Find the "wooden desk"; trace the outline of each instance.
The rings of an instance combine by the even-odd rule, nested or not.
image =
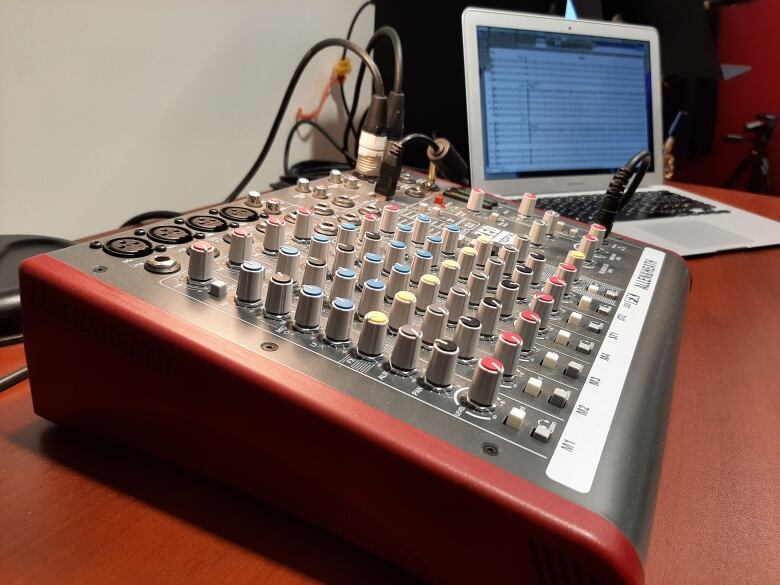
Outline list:
[[[395,583],[412,581],[404,572],[346,542],[289,515],[214,482],[119,445],[59,428],[33,415],[27,382],[0,394],[0,583],[269,583],[284,584],[322,582]],[[703,257],[690,262],[693,284],[686,320],[647,571],[648,584],[780,583],[780,384],[777,371],[780,360],[780,248]],[[714,189],[686,186],[709,196],[780,220],[780,199]],[[21,347],[0,349],[0,373],[23,364]]]

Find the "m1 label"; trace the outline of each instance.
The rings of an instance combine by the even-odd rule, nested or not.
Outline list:
[[[590,491],[642,329],[665,256],[662,251],[646,248],[641,256],[619,305],[592,367],[546,469],[547,477],[581,493],[586,493]]]

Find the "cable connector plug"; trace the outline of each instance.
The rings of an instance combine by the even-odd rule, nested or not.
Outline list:
[[[386,144],[386,138],[384,134],[384,126],[386,122],[387,100],[386,96],[373,95],[371,103],[359,136],[356,166],[356,174],[365,178],[370,178],[378,176]]]
[[[397,142],[393,141],[387,141],[386,146],[379,173],[379,176],[374,188],[375,193],[382,195],[388,199],[392,199],[395,193],[400,175],[402,170],[404,147]]]

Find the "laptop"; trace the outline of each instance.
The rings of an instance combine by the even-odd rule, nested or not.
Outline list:
[[[614,232],[671,250],[685,256],[780,244],[780,223],[668,185],[663,180],[663,141],[659,39],[655,28],[471,8],[466,8],[462,17],[471,173],[472,185],[514,199],[526,192],[538,193],[538,206],[590,223],[601,205],[601,198],[614,173],[637,152],[646,148],[654,158],[637,193],[617,217]]]

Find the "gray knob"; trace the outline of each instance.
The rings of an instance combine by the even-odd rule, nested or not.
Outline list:
[[[358,308],[358,315],[363,318],[369,313],[373,311],[380,311],[384,303],[385,291],[385,286],[384,282],[378,279],[372,279],[364,282],[363,288]]]
[[[448,319],[448,323],[457,323],[460,317],[464,314],[467,304],[469,296],[469,292],[465,287],[458,285],[451,287],[447,296],[446,305],[449,314]]]
[[[518,317],[514,326],[514,332],[522,338],[522,351],[528,351],[532,350],[539,330],[540,320],[539,315],[530,310],[524,310]]]
[[[264,309],[266,316],[273,317],[283,317],[289,314],[292,306],[294,285],[290,276],[282,273],[276,273],[271,278],[268,284]]]
[[[396,293],[407,289],[409,285],[410,273],[410,269],[408,265],[398,263],[393,266],[388,279],[386,294],[388,300],[393,299]]]
[[[579,251],[583,253],[585,257],[585,261],[590,262],[598,246],[598,237],[588,234],[582,236],[578,248]]]
[[[429,233],[431,222],[431,217],[424,213],[420,213],[415,217],[411,237],[411,241],[417,244],[423,244]]]
[[[596,237],[598,241],[598,245],[600,248],[603,244],[606,231],[606,227],[600,224],[595,223],[590,226],[589,235]]]
[[[485,234],[480,234],[475,241],[475,247],[476,251],[475,260],[476,265],[483,268],[491,254],[493,245],[492,238]]]
[[[458,278],[465,281],[473,270],[475,266],[476,254],[476,249],[469,246],[467,246],[461,249],[458,259],[458,262],[460,266],[460,271]]]
[[[239,266],[246,261],[251,260],[253,249],[253,234],[252,229],[244,227],[234,229],[231,233],[229,250],[228,255],[228,262],[234,266]]]
[[[553,300],[552,312],[554,312],[558,310],[565,288],[565,284],[563,280],[554,276],[550,276],[546,282],[543,289],[543,292],[551,296]]]
[[[395,343],[390,359],[390,365],[392,369],[400,373],[406,374],[415,371],[417,367],[418,356],[421,348],[422,340],[422,336],[420,331],[410,325],[403,325],[398,331]]]
[[[432,267],[432,258],[430,252],[422,249],[417,250],[412,260],[410,279],[411,282],[417,284],[422,276],[430,272]]]
[[[294,317],[294,325],[296,329],[303,331],[313,331],[319,328],[320,320],[323,310],[324,296],[321,288],[313,285],[302,285],[300,294]]]
[[[240,306],[255,306],[261,301],[262,295],[262,287],[264,276],[264,269],[263,265],[255,261],[246,261],[239,267],[239,271],[235,302]]]
[[[363,256],[362,264],[358,281],[358,288],[361,288],[366,281],[380,277],[383,261],[383,256],[376,254],[370,253]]]
[[[336,343],[344,343],[349,341],[350,337],[352,324],[354,319],[355,309],[353,302],[349,299],[337,297],[332,302],[330,312],[326,326],[325,333],[325,338],[329,341]]]
[[[273,253],[278,251],[285,241],[286,221],[281,217],[271,217],[266,220],[266,228],[263,243],[263,247],[265,251]]]
[[[385,257],[383,269],[383,274],[389,274],[393,266],[398,263],[404,264],[406,250],[406,244],[398,240],[394,240],[389,243]]]
[[[431,253],[431,263],[433,267],[437,267],[439,264],[443,240],[439,234],[428,235],[425,242],[424,249]]]
[[[267,213],[273,215],[277,215],[281,213],[281,201],[277,198],[271,198],[265,201],[265,209]]]
[[[415,311],[416,303],[416,298],[414,294],[409,291],[403,290],[397,292],[394,297],[390,313],[388,326],[390,331],[394,332],[399,330],[404,325],[410,323]]]
[[[443,261],[439,271],[440,286],[439,293],[442,296],[446,296],[449,292],[450,288],[457,282],[457,277],[460,271],[460,265],[453,259],[448,258]]]
[[[209,282],[213,278],[214,268],[215,247],[212,243],[205,241],[196,241],[189,248],[188,282],[195,284],[203,284]]]
[[[323,260],[325,263],[329,259],[332,240],[328,237],[322,234],[315,234],[311,239],[308,258],[317,258]]]
[[[487,282],[487,276],[482,270],[473,270],[469,276],[466,287],[470,292],[469,305],[476,306],[479,304],[485,293]]]
[[[523,341],[519,334],[509,331],[504,331],[499,336],[496,342],[493,354],[495,358],[501,361],[504,366],[504,377],[512,377],[522,348]]]
[[[571,287],[576,277],[577,270],[575,266],[567,263],[560,263],[556,271],[555,276],[564,282],[564,295],[570,294]]]
[[[545,261],[545,257],[543,254],[536,252],[530,252],[526,258],[525,263],[532,271],[531,284],[537,284],[541,281],[542,273],[544,269]]]
[[[356,280],[356,273],[352,268],[341,267],[336,270],[333,276],[333,282],[329,297],[330,303],[334,302],[336,298],[342,298],[351,300],[355,288]]]
[[[313,232],[313,213],[311,209],[307,208],[301,208],[297,210],[293,237],[300,242],[306,242],[311,239]]]
[[[423,313],[430,304],[434,302],[437,297],[439,289],[439,278],[432,274],[424,274],[421,278],[416,292],[417,302],[417,312]]]
[[[422,328],[422,339],[424,344],[428,346],[433,345],[434,341],[444,337],[448,314],[445,308],[438,305],[429,305],[427,308],[423,317]]]
[[[494,297],[487,297],[482,299],[477,311],[476,316],[477,320],[481,323],[482,329],[481,334],[483,338],[492,338],[496,336],[499,316],[501,307],[501,303]]]
[[[343,175],[340,170],[336,169],[331,169],[329,174],[328,181],[335,184],[339,184],[343,182]]]
[[[483,189],[477,188],[472,188],[467,202],[467,210],[474,212],[480,212],[483,206],[485,193]]]
[[[357,227],[354,223],[348,222],[343,222],[338,227],[336,243],[339,244],[344,244],[352,246],[356,245],[358,230],[357,232]]]
[[[524,193],[518,210],[518,214],[522,216],[530,216],[533,214],[536,204],[537,196],[532,193]]]
[[[480,408],[491,408],[495,405],[505,370],[502,362],[494,357],[482,357],[475,367],[473,376],[470,384],[466,392],[466,401]]]
[[[457,249],[460,237],[461,231],[460,227],[455,224],[449,224],[444,227],[443,232],[443,238],[442,253],[450,256],[454,255]]]
[[[357,177],[349,175],[348,175],[344,177],[344,185],[349,189],[355,189],[359,186],[359,182],[357,178]]]
[[[315,185],[312,196],[316,199],[321,199],[323,200],[328,198],[328,190],[327,186],[323,185]]]
[[[379,311],[370,311],[365,317],[358,341],[357,350],[360,355],[371,358],[375,358],[383,354],[388,325],[388,316]]]
[[[392,203],[384,206],[381,213],[379,231],[389,234],[394,233],[397,224],[399,212],[399,206]]]
[[[465,361],[472,360],[475,356],[477,343],[481,333],[481,324],[479,320],[473,317],[463,316],[458,320],[453,340],[458,347],[458,359]]]
[[[512,275],[511,280],[518,285],[518,290],[517,295],[520,300],[526,298],[529,294],[533,272],[531,268],[525,265],[519,265],[515,267]]]
[[[247,196],[246,205],[250,207],[254,207],[257,208],[262,206],[263,202],[261,193],[253,190],[248,192]]]
[[[302,285],[312,285],[320,288],[324,288],[326,277],[326,266],[324,260],[317,258],[309,257],[305,265],[303,276],[301,282]]]
[[[516,283],[508,279],[504,279],[500,283],[496,293],[496,297],[499,301],[501,305],[500,312],[500,317],[505,318],[512,315],[517,298],[519,287]]]
[[[532,245],[541,246],[544,238],[546,234],[547,225],[543,220],[539,219],[535,219],[531,227],[529,234],[529,239]]]
[[[503,275],[511,276],[513,270],[517,262],[518,256],[518,248],[512,244],[505,244],[499,249],[498,256],[503,261]]]
[[[527,235],[515,235],[512,244],[518,249],[518,253],[517,257],[519,261],[520,260],[526,257],[528,253],[530,246],[530,240]]]
[[[276,272],[289,275],[294,282],[297,283],[300,263],[300,252],[297,248],[290,246],[282,246],[279,251],[277,258],[276,268]]]
[[[554,228],[559,220],[560,215],[557,211],[551,210],[546,210],[544,213],[543,220],[546,224],[546,228],[545,235],[549,235],[554,232]]]
[[[354,246],[341,243],[342,244],[337,244],[331,269],[331,273],[335,273],[339,268],[343,267],[352,269],[355,265],[356,255]]]
[[[382,255],[384,252],[380,235],[374,232],[368,232],[363,236],[360,254],[361,254],[361,259],[370,254],[375,254]]]
[[[536,293],[529,304],[529,308],[539,316],[540,320],[540,330],[545,330],[548,324],[551,313],[552,313],[554,301],[551,295],[543,293]]]
[[[450,387],[454,378],[455,368],[457,363],[458,347],[454,342],[437,338],[433,345],[430,359],[425,374],[425,382],[432,387],[439,389],[444,389]]]
[[[367,233],[376,233],[379,229],[379,215],[371,212],[368,212],[363,215],[358,235],[358,241],[362,241]]]
[[[412,226],[408,224],[397,224],[394,234],[394,240],[401,241],[407,246],[410,244],[412,232]]]
[[[487,288],[490,290],[496,290],[500,281],[503,277],[504,267],[503,261],[497,256],[490,256],[486,264],[485,271],[487,278]]]
[[[576,270],[580,269],[585,259],[585,254],[578,250],[570,250],[567,254],[565,261],[565,263],[570,264],[574,266]],[[579,277],[575,277],[575,281],[577,281]]]
[[[309,179],[302,177],[297,179],[296,187],[296,191],[303,193],[308,193],[311,191],[311,187]]]

